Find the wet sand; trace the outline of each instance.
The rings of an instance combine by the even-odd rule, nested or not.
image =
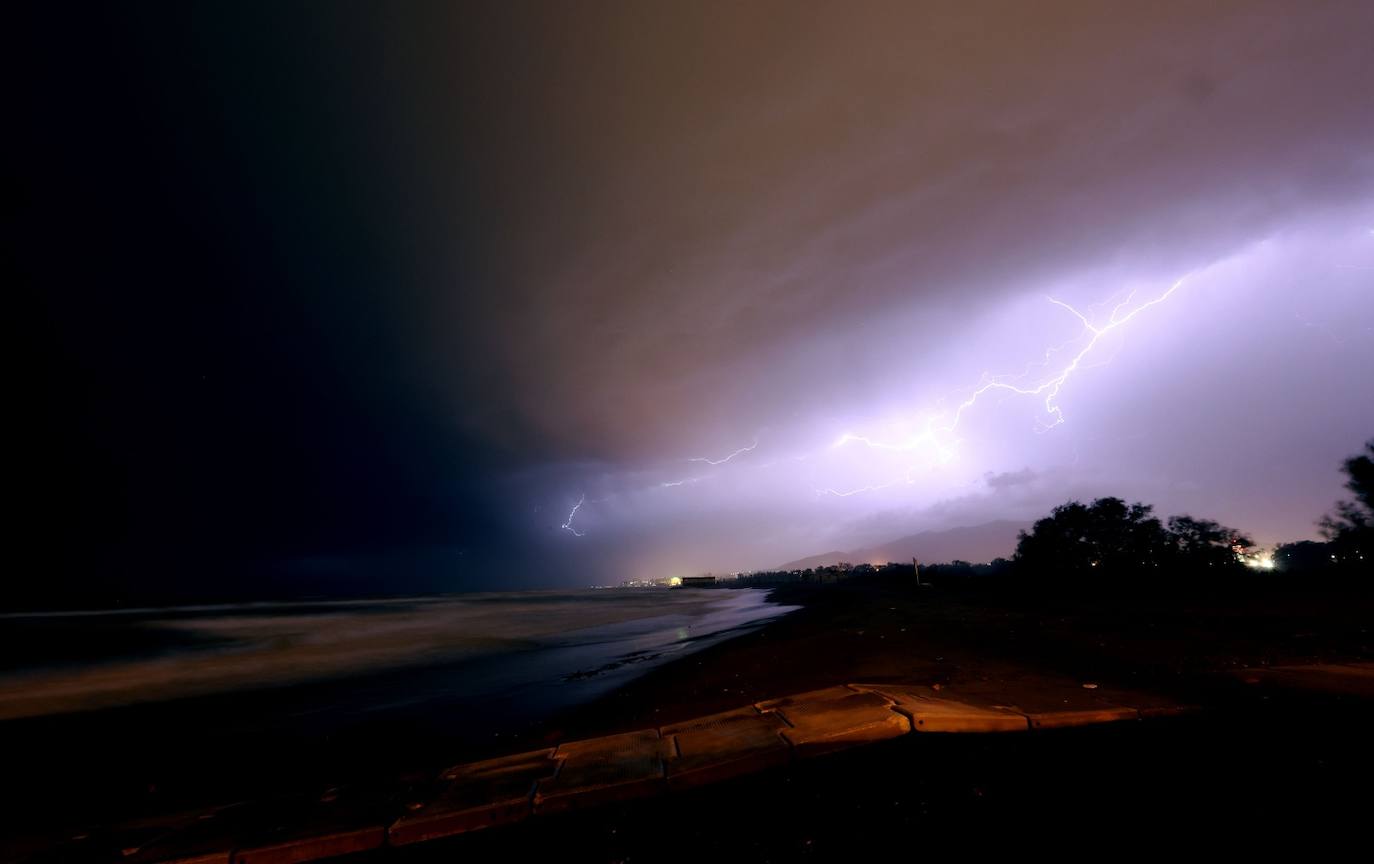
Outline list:
[[[1176,587],[1127,595],[1078,597],[953,590],[878,583],[780,589],[775,599],[805,607],[756,631],[654,670],[596,701],[561,715],[544,733],[551,739],[641,728],[847,681],[905,680],[1005,695],[1010,702],[1037,692],[1048,680],[1137,689],[1209,706],[1200,715],[1017,735],[913,735],[687,792],[567,817],[554,817],[377,856],[378,860],[757,861],[847,861],[930,855],[1078,859],[1140,854],[1177,855],[1183,849],[1226,856],[1288,850],[1310,857],[1336,856],[1364,843],[1368,813],[1374,805],[1374,702],[1367,697],[1272,688],[1246,674],[1247,669],[1283,663],[1341,662],[1374,658],[1374,591],[1368,586],[1300,589],[1277,582],[1219,586],[1182,596]]]
[[[846,682],[908,681],[1004,695],[1011,702],[1052,682],[1150,692],[1210,708],[1199,718],[1005,737],[915,736],[688,793],[484,832],[422,850],[384,852],[379,859],[518,860],[555,856],[562,860],[830,859],[886,848],[975,850],[1003,840],[1022,854],[1119,851],[1150,841],[1179,842],[1198,833],[1235,850],[1320,830],[1323,841],[1349,836],[1373,800],[1366,781],[1374,767],[1369,700],[1271,690],[1249,684],[1243,670],[1264,665],[1361,660],[1373,658],[1374,591],[1367,587],[1295,589],[1277,581],[1218,586],[1182,596],[1174,586],[1097,596],[917,587],[898,580],[776,589],[772,601],[804,607],[764,626],[618,681],[594,700],[564,706],[535,722],[509,724],[504,733],[477,741],[415,732],[445,713],[411,713],[403,726],[384,722],[324,733],[329,745],[301,738],[289,772],[277,771],[280,784],[313,782],[345,766],[353,783],[396,783],[396,765],[418,765],[417,776],[458,761],[527,750],[571,739],[660,725],[795,692]],[[220,755],[218,740],[191,736],[145,753],[148,760],[182,759],[187,771],[167,790],[143,790],[123,802],[130,813],[189,799],[190,778],[204,779]],[[249,773],[211,778],[218,795],[264,796],[285,787],[252,785]],[[232,703],[192,699],[199,711],[232,710]],[[66,740],[60,723],[46,727],[53,742]],[[377,686],[395,686],[395,673],[377,677]],[[111,799],[104,792],[91,802],[108,811]]]
[[[410,772],[432,773],[454,762],[508,751],[512,739],[558,712],[613,690],[641,672],[735,635],[789,610],[765,600],[766,592],[675,592],[646,590],[518,593],[360,603],[218,607],[78,616],[10,617],[3,632],[29,652],[27,666],[0,673],[0,726],[7,754],[0,804],[13,825],[59,828],[346,784],[387,783]],[[101,655],[107,638],[120,650]]]
[[[1034,691],[1046,678],[1158,693],[1189,704],[1227,699],[1242,686],[1235,672],[1249,667],[1374,659],[1374,586],[1298,588],[1278,580],[1252,581],[1245,586],[1221,584],[1184,593],[1175,585],[1098,596],[914,586],[901,581],[777,588],[772,599],[805,607],[765,627],[652,671],[600,699],[561,715],[550,735],[602,734],[684,719],[809,689],[854,682],[916,682],[1014,694]]]

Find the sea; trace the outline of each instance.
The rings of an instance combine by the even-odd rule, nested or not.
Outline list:
[[[0,741],[7,752],[6,806],[17,816],[37,800],[93,815],[212,803],[269,790],[351,782],[495,754],[531,744],[532,729],[556,735],[559,714],[599,698],[649,669],[760,626],[796,608],[770,603],[765,589],[670,590],[645,588],[493,593],[392,599],[219,605],[0,615]]]

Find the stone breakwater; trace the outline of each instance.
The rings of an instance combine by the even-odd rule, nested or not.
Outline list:
[[[916,684],[857,684],[840,685],[742,706],[734,710],[654,728],[558,744],[553,747],[452,766],[435,777],[411,777],[385,789],[331,789],[319,796],[285,802],[250,802],[88,832],[66,843],[84,844],[83,860],[152,864],[292,864],[392,846],[401,847],[552,814],[585,809],[692,788],[906,735],[1021,734],[1107,723],[1139,722],[1186,713],[1195,709],[1147,694],[1084,683],[1007,689],[994,683],[950,689]]]

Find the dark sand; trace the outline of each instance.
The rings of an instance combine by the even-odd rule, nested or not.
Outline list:
[[[1346,853],[1367,845],[1367,823],[1374,806],[1374,703],[1367,698],[1276,689],[1245,682],[1244,668],[1269,664],[1351,661],[1374,657],[1374,593],[1369,588],[1300,590],[1276,581],[1181,595],[1173,586],[1134,596],[1064,599],[876,583],[778,590],[777,600],[806,606],[769,626],[652,671],[597,702],[567,714],[546,732],[547,740],[650,726],[840,682],[908,680],[1031,698],[1046,683],[1080,682],[1148,691],[1209,707],[1196,716],[1019,735],[913,735],[713,786],[574,816],[552,817],[377,856],[391,860],[727,861],[864,860],[939,856],[1092,859],[1143,854],[1178,856],[1298,853],[1307,858]]]
[[[913,736],[666,798],[534,821],[405,850],[387,850],[370,857],[433,860],[848,860],[875,851],[976,853],[1009,848],[1020,856],[1101,857],[1148,847],[1224,851],[1270,849],[1275,842],[1301,842],[1309,853],[1358,835],[1374,803],[1374,711],[1368,699],[1285,691],[1245,682],[1244,668],[1269,664],[1367,660],[1374,656],[1374,592],[1367,588],[1302,588],[1274,580],[1188,592],[1166,585],[1128,595],[1085,597],[932,587],[889,581],[777,588],[773,600],[805,607],[762,628],[658,667],[600,698],[476,747],[420,753],[394,737],[395,729],[357,730],[347,743],[361,783],[395,783],[383,766],[415,764],[417,776],[454,762],[540,747],[566,740],[664,724],[773,697],[848,682],[907,681],[1030,699],[1047,684],[1095,683],[1105,692],[1124,688],[1209,707],[1198,717],[1009,736]],[[195,762],[192,749],[176,757]]]
[[[758,625],[788,609],[764,601],[765,592],[578,591],[475,595],[332,604],[284,604],[43,616],[9,616],[0,622],[0,641],[17,670],[0,679],[0,854],[13,838],[69,836],[89,827],[238,802],[310,794],[329,787],[386,787],[409,775],[432,776],[454,762],[509,752],[513,735],[543,726],[550,715],[608,692],[646,669]]]
[[[942,587],[917,588],[902,581],[877,581],[821,586],[791,586],[775,590],[773,600],[805,607],[761,629],[653,670],[601,699],[564,715],[546,735],[577,737],[662,724],[833,684],[868,682],[916,682],[1005,694],[1005,702],[1031,695],[1047,681],[1150,692],[1185,703],[1214,704],[1243,696],[1245,688],[1236,672],[1252,666],[1374,659],[1374,586],[1298,590],[1275,579],[1187,592],[1171,585],[1127,594],[1062,596]]]

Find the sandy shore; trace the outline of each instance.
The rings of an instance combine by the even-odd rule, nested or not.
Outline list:
[[[1150,727],[973,740],[944,738],[894,742],[677,797],[504,829],[456,841],[467,861],[576,854],[568,860],[668,860],[695,856],[783,858],[830,857],[847,861],[859,830],[876,842],[907,840],[910,832],[981,830],[987,819],[1033,831],[1075,812],[1057,831],[1139,830],[1162,815],[1199,830],[1225,827],[1200,813],[1205,806],[1234,821],[1302,787],[1304,798],[1293,820],[1356,813],[1370,798],[1358,783],[1374,763],[1366,738],[1371,705],[1311,695],[1262,694],[1237,671],[1265,665],[1366,660],[1373,657],[1374,594],[1368,587],[1296,591],[1277,582],[1179,595],[1169,591],[1093,597],[932,588],[878,581],[775,590],[772,601],[803,607],[762,627],[666,662],[588,702],[563,707],[534,722],[510,722],[501,734],[477,740],[453,732],[451,715],[427,709],[338,730],[309,719],[298,736],[276,740],[268,752],[249,751],[224,720],[241,704],[231,695],[178,702],[185,728],[171,738],[149,737],[139,717],[171,729],[157,705],[120,713],[132,753],[79,747],[83,715],[42,720],[42,737],[62,759],[31,751],[22,760],[32,783],[7,785],[7,810],[70,826],[91,815],[122,819],[170,808],[278,794],[336,780],[386,786],[428,776],[457,762],[539,748],[568,740],[656,726],[842,682],[919,682],[1016,702],[1054,685],[1154,693],[1173,701],[1208,705],[1204,718]],[[347,687],[416,685],[384,673]],[[213,734],[196,731],[208,715],[221,718]],[[444,856],[454,850],[446,847],[397,857]],[[128,763],[141,766],[132,776],[106,773]],[[258,708],[290,711],[292,705],[275,699]],[[271,783],[251,767],[271,765]]]
[[[703,648],[788,610],[764,601],[765,592],[672,592],[664,591],[529,592],[336,604],[218,607],[74,616],[12,617],[0,622],[11,668],[0,671],[0,736],[8,752],[0,805],[14,824],[69,826],[349,784],[387,783],[409,773],[431,774],[453,762],[506,752],[518,734],[547,722],[548,716],[613,690],[642,671]]]
[[[876,582],[814,587],[792,586],[775,590],[773,600],[805,606],[766,627],[649,672],[594,703],[565,714],[543,732],[549,739],[619,731],[683,719],[787,694],[841,683],[906,681],[1015,693],[1034,690],[1046,678],[1159,693],[1183,702],[1218,701],[1238,687],[1233,671],[1250,666],[1374,659],[1374,590],[1369,585],[1300,590],[1276,581],[1252,583],[1248,590],[1225,585],[1186,594],[1174,585],[1138,592],[1094,597],[916,587],[901,582]]]

